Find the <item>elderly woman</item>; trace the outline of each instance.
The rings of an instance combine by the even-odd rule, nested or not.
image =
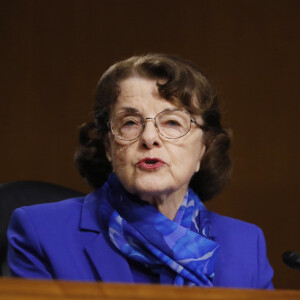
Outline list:
[[[261,230],[254,225],[219,215],[207,210],[202,202],[215,196],[221,190],[229,175],[231,163],[227,153],[230,143],[228,132],[222,127],[216,95],[205,76],[191,63],[170,55],[152,54],[144,56],[136,56],[115,64],[105,72],[98,83],[94,121],[83,126],[80,133],[81,146],[75,158],[81,174],[96,190],[85,197],[70,199],[61,202],[20,208],[14,212],[8,233],[9,245],[8,259],[12,275],[18,277],[116,282],[157,283],[178,285],[259,288],[272,288],[273,272],[267,258],[264,238]]]

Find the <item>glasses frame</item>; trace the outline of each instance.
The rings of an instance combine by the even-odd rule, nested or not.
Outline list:
[[[131,141],[135,140],[141,136],[147,124],[148,119],[149,120],[153,120],[154,122],[155,127],[158,133],[162,136],[167,139],[178,139],[186,135],[190,132],[192,125],[191,127],[192,122],[194,124],[202,130],[205,131],[207,130],[207,127],[198,123],[191,117],[190,113],[185,110],[180,109],[176,108],[169,108],[171,109],[166,109],[160,112],[154,117],[153,118],[149,117],[145,118],[142,114],[140,114],[142,118],[143,118],[142,129],[138,136],[132,139],[125,139],[121,137],[120,137],[113,131],[112,124],[112,120],[118,115],[125,112],[121,112],[114,115],[107,123],[107,125],[110,130],[115,137],[121,140],[126,141]],[[157,116],[168,111],[180,111],[187,114],[190,119],[190,126],[188,130],[185,134],[175,138],[168,137],[163,134],[160,130],[156,120]],[[138,114],[140,113],[137,112],[132,112]]]

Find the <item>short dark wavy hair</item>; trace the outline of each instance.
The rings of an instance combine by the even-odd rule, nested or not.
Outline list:
[[[162,97],[176,105],[183,107],[193,115],[201,115],[203,119],[206,130],[204,130],[204,142],[206,146],[206,150],[201,162],[200,170],[191,178],[190,186],[200,197],[204,201],[212,198],[221,191],[230,176],[231,162],[228,152],[231,140],[229,131],[222,127],[220,111],[215,90],[201,71],[190,62],[168,54],[147,54],[149,55],[135,56],[116,63],[105,72],[98,82],[93,122],[86,123],[81,127],[79,135],[80,147],[74,157],[80,173],[92,187],[98,188],[106,181],[107,177],[112,171],[111,163],[106,158],[104,142],[108,137],[109,130],[107,123],[110,117],[110,113],[117,100],[120,90],[119,85],[121,81],[133,76],[157,80],[158,92]]]

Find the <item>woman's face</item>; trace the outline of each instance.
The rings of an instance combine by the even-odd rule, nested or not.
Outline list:
[[[117,138],[110,132],[109,137],[106,147],[107,158],[111,161],[114,171],[125,188],[128,192],[139,195],[143,200],[151,202],[151,198],[156,197],[163,197],[173,194],[183,198],[190,180],[194,173],[198,171],[200,167],[200,161],[205,150],[203,142],[203,134],[202,130],[193,124],[190,131],[183,137],[176,139],[167,139],[160,135],[156,129],[153,120],[148,120],[145,128],[142,134],[136,139],[132,141],[124,141]],[[132,108],[136,110],[146,118],[154,118],[157,114],[166,109],[172,108],[176,108],[176,106],[162,98],[158,92],[155,80],[148,79],[137,77],[132,77],[125,80],[120,83],[120,94],[110,116],[113,116],[126,108]],[[201,125],[203,121],[200,116],[194,118]]]

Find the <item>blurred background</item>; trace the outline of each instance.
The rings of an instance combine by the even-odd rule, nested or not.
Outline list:
[[[223,123],[233,129],[233,143],[231,151],[234,164],[232,180],[222,194],[207,204],[208,208],[216,212],[257,224],[262,228],[265,234],[269,259],[275,271],[274,282],[276,288],[300,289],[300,271],[290,269],[282,263],[281,256],[286,249],[300,252],[299,181],[299,105],[300,1],[296,0],[154,0],[150,1],[142,0],[11,0],[0,2],[0,85],[1,89],[0,112],[0,183],[18,180],[40,180],[60,184],[86,193],[91,190],[80,177],[73,163],[73,156],[78,144],[78,127],[87,120],[91,120],[96,83],[102,72],[113,63],[133,55],[151,52],[163,52],[175,54],[194,62],[207,74],[217,89],[224,114]]]

